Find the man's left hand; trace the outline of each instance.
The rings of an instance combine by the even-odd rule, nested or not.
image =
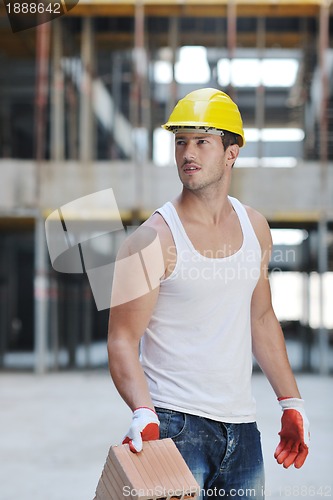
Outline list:
[[[304,463],[308,453],[310,437],[309,428],[309,422],[305,414],[304,407],[304,400],[297,398],[279,398],[279,402],[283,412],[281,420],[280,442],[275,451],[274,456],[279,464],[282,464],[286,468],[293,464],[296,468],[300,468]]]

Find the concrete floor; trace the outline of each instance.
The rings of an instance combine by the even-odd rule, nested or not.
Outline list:
[[[99,477],[110,445],[120,442],[130,423],[131,414],[118,395],[106,370],[92,372],[61,373],[38,376],[31,374],[7,373],[0,375],[0,500],[92,500]],[[307,413],[311,424],[311,452],[303,468],[299,470],[291,469],[285,470],[276,464],[273,455],[278,439],[279,424],[281,414],[273,392],[265,378],[259,374],[254,374],[253,383],[258,409],[258,424],[261,431],[266,467],[266,491],[268,500],[277,500],[284,497],[323,498],[333,496],[333,471],[332,460],[333,438],[333,378],[310,375],[301,375],[297,377],[302,394],[306,402]]]

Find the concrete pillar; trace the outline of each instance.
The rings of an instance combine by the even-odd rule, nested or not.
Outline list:
[[[36,27],[36,64],[35,119],[35,153],[37,166],[36,168],[35,199],[36,207],[40,208],[40,196],[42,177],[42,167],[41,163],[45,158],[46,130],[46,116],[49,91],[49,62],[50,40],[50,23],[46,22]]]
[[[2,71],[0,79],[0,156],[3,158],[11,158],[12,156],[11,124],[12,123],[11,108],[11,104],[10,85],[9,76],[6,71]],[[8,60],[4,55],[0,55],[0,67],[5,69]]]
[[[330,1],[323,1],[320,7],[318,55],[321,78],[321,102],[319,132],[320,168],[320,181],[321,190],[320,194],[321,204],[321,214],[318,226],[318,268],[320,280],[319,307],[320,316],[319,339],[320,365],[319,371],[323,374],[329,374],[329,340],[328,331],[324,322],[324,277],[328,270],[328,214],[327,214],[329,202],[328,179],[328,120],[327,111],[329,92],[329,82],[327,64],[327,58],[329,46],[329,31]]]
[[[84,364],[85,368],[91,368],[92,364],[91,354],[92,336],[93,320],[92,313],[92,309],[93,299],[91,291],[89,284],[83,284],[83,322],[82,326],[83,334],[84,356]]]
[[[58,281],[56,276],[49,279],[49,288],[50,292],[49,307],[49,313],[50,323],[49,327],[50,337],[50,347],[52,354],[52,366],[54,370],[58,370],[60,366],[59,363],[59,307],[58,303],[59,293]]]
[[[309,323],[310,321],[310,281],[308,272],[302,272],[302,312],[301,325],[302,357],[302,370],[307,371],[311,369],[311,343]]]
[[[35,361],[35,372],[41,374],[47,370],[47,356],[48,348],[47,344],[48,332],[48,266],[46,258],[46,242],[44,222],[44,218],[42,212],[42,199],[43,161],[45,157],[46,129],[46,109],[48,97],[49,83],[49,58],[50,36],[50,23],[43,23],[36,28],[36,66],[37,70],[36,79],[36,126],[35,130],[36,160],[35,199],[36,208],[35,229],[35,252],[34,275],[34,310],[35,314],[34,325]]]
[[[3,368],[4,364],[4,358],[6,351],[6,346],[7,334],[6,336],[7,328],[7,310],[8,306],[6,302],[6,289],[5,284],[0,282],[0,368]]]
[[[135,5],[134,34],[133,61],[133,83],[131,91],[131,120],[133,127],[134,155],[135,169],[135,186],[136,206],[135,208],[138,212],[143,209],[144,201],[143,164],[147,162],[148,140],[148,136],[147,125],[144,120],[147,119],[147,115],[144,111],[144,96],[147,94],[144,88],[147,84],[147,78],[148,64],[145,46],[145,8],[142,0],[136,0]]]
[[[79,156],[81,161],[87,163],[95,159],[95,131],[93,109],[93,96],[92,92],[93,76],[93,19],[86,17],[82,19],[81,53],[82,71],[81,79],[80,98],[79,144]]]
[[[51,90],[51,117],[50,121],[51,133],[51,159],[57,161],[63,161],[65,156],[64,140],[65,136],[64,109],[64,75],[62,66],[63,46],[62,19],[58,18],[52,22],[53,37],[53,51],[52,55],[53,69],[53,78]]]
[[[168,44],[171,50],[171,56],[172,78],[169,88],[169,97],[166,106],[165,123],[167,121],[173,109],[177,102],[178,98],[178,85],[175,76],[175,67],[177,60],[177,52],[179,44],[179,18],[174,16],[169,18]],[[174,142],[173,139],[170,143],[170,150],[169,154],[170,158],[174,158]]]
[[[77,160],[79,156],[78,151],[78,135],[79,109],[79,98],[76,87],[73,80],[79,78],[77,74],[79,70],[77,62],[74,58],[71,62],[73,76],[71,81],[67,80],[66,85],[66,94],[68,105],[67,115],[68,117],[68,156],[70,160]]]
[[[38,213],[35,220],[35,265],[34,288],[35,336],[34,334],[35,367],[35,372],[39,374],[46,373],[48,366],[48,362],[47,358],[48,352],[48,312],[49,300],[48,271],[46,247],[45,230],[44,219],[41,213]]]
[[[228,55],[230,63],[231,63],[235,56],[236,49],[237,45],[237,9],[236,0],[228,0],[227,9],[227,43]],[[231,98],[234,100],[236,99],[234,88],[230,81],[228,92]]]
[[[319,282],[319,337],[318,342],[320,359],[319,372],[326,375],[329,373],[329,350],[330,352],[328,330],[324,323],[325,309],[324,277],[328,269],[328,236],[327,219],[323,216],[318,225],[318,260]]]
[[[179,18],[174,16],[169,18],[168,44],[171,50],[172,56],[171,65],[172,63],[172,79],[170,83],[169,90],[169,97],[166,109],[165,121],[167,121],[173,109],[177,102],[178,98],[178,88],[175,76],[175,65],[177,61],[177,51],[179,44]]]
[[[121,113],[122,109],[122,70],[123,60],[121,52],[117,51],[113,56],[112,61],[112,96],[114,104],[112,108],[112,129],[115,130],[116,124],[116,116],[117,112]],[[110,141],[110,158],[114,160],[118,158],[116,141],[114,137],[113,141]]]
[[[257,145],[257,149],[258,165],[261,166],[262,164],[262,159],[264,155],[263,148],[263,143],[261,135],[262,130],[265,126],[265,88],[261,79],[256,89],[255,119],[256,127],[258,129],[260,136],[259,134]],[[257,52],[259,61],[261,62],[264,56],[265,51],[266,35],[266,23],[264,17],[257,17]]]

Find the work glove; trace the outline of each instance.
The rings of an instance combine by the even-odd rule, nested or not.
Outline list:
[[[297,398],[279,398],[279,403],[282,409],[283,413],[281,420],[280,442],[275,451],[274,456],[279,464],[283,464],[284,468],[287,468],[294,463],[295,468],[300,468],[303,464],[308,454],[308,450],[310,438],[309,427],[309,422],[306,416],[304,408],[304,400]]]
[[[157,415],[154,410],[147,407],[140,407],[135,409],[133,413],[132,422],[131,426],[122,443],[128,443],[131,451],[135,453],[141,451],[143,446],[143,441],[155,440],[159,439],[159,425],[160,423]]]

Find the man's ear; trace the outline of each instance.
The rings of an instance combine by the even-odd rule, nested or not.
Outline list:
[[[226,152],[227,154],[227,161],[231,166],[232,167],[236,160],[239,154],[239,150],[240,150],[239,146],[237,144],[233,144],[228,147]]]

